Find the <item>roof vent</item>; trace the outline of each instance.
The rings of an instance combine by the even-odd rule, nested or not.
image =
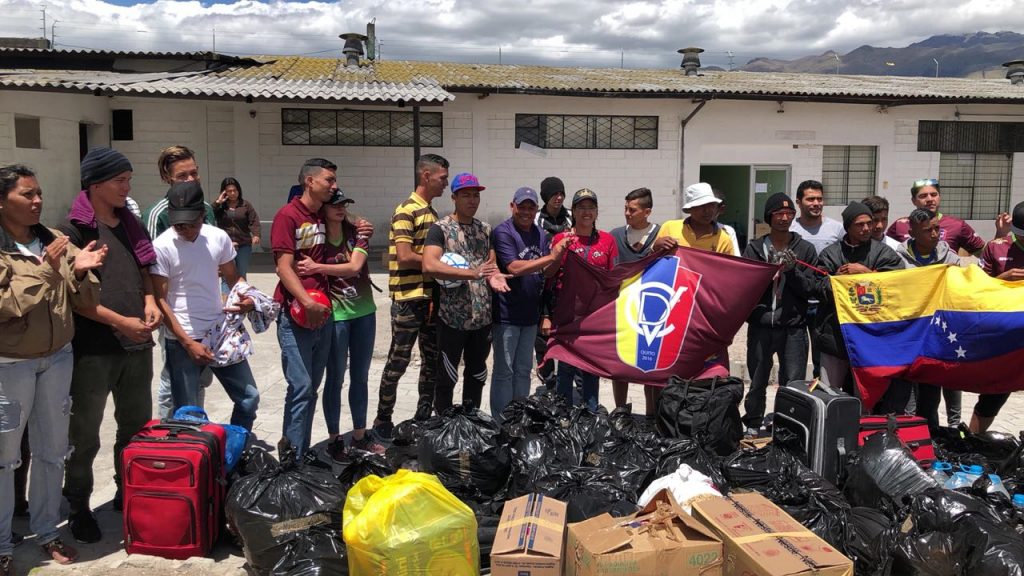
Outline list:
[[[689,47],[678,50],[683,56],[681,66],[686,76],[697,76],[701,65],[699,55],[705,50],[695,47]]]
[[[1007,68],[1006,78],[1010,80],[1012,85],[1024,85],[1024,60],[1015,60],[1003,64],[1003,66]]]
[[[364,55],[363,43],[367,40],[367,36],[357,33],[346,33],[339,35],[339,38],[344,39],[345,43],[342,52],[345,56],[346,60],[346,67],[358,67],[360,56]]]

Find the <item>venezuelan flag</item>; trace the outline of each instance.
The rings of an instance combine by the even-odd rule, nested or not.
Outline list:
[[[929,266],[899,271],[831,277],[839,324],[846,343],[852,369],[866,406],[872,406],[883,394],[891,378],[895,377],[978,393],[997,393],[1024,390],[1024,371],[1019,368],[1024,360],[1024,283],[1008,282],[990,277],[977,266]]]

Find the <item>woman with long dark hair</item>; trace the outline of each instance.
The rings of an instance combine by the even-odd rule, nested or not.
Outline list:
[[[245,277],[247,273],[251,259],[252,247],[260,245],[261,239],[261,227],[259,217],[252,204],[243,198],[242,188],[238,180],[229,176],[222,181],[219,195],[213,205],[217,226],[227,232],[236,250],[235,266],[240,276]]]
[[[42,193],[34,172],[23,165],[0,167],[0,576],[14,575],[11,529],[14,509],[14,471],[21,463],[21,439],[26,428],[30,428],[29,441],[32,455],[31,486],[29,497],[30,527],[47,556],[61,564],[73,563],[78,553],[60,539],[57,526],[60,521],[61,490],[67,453],[71,402],[69,395],[73,365],[72,340],[74,332],[73,310],[94,309],[99,301],[99,282],[88,272],[102,265],[108,249],[92,242],[79,251],[64,235],[40,224]]]

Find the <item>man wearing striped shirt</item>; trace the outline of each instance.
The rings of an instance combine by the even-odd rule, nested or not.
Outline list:
[[[411,196],[397,207],[393,216],[389,237],[389,288],[391,296],[392,341],[379,390],[378,412],[374,424],[374,432],[382,439],[391,439],[393,426],[392,421],[398,383],[408,367],[413,346],[418,340],[421,358],[416,419],[421,420],[429,418],[432,412],[438,353],[436,325],[436,282],[422,273],[422,255],[428,231],[437,218],[437,214],[431,205],[432,200],[441,196],[448,185],[449,162],[439,155],[427,154],[420,157],[416,165],[417,185]]]

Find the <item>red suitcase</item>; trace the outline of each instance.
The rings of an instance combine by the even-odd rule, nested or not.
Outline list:
[[[891,419],[896,434],[910,450],[922,468],[929,468],[935,460],[935,452],[926,418],[910,415],[891,416],[865,416],[860,419],[860,431],[858,435],[858,446],[863,446],[865,441],[870,435],[889,428]]]
[[[169,420],[152,420],[134,436],[123,452],[121,473],[124,495],[123,524],[126,551],[172,559],[183,559],[207,554],[218,537],[226,484],[224,462],[225,430],[219,425]]]

